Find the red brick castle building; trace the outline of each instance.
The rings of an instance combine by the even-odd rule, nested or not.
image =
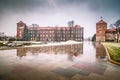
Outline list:
[[[75,25],[74,27],[74,25],[67,27],[61,27],[63,26],[59,27],[49,27],[51,26],[45,27],[40,27],[40,26],[36,24],[31,24],[33,25],[28,26],[22,21],[21,21],[17,23],[17,36],[16,34],[17,39],[19,39],[25,41],[54,41],[52,42],[57,41],[63,41],[72,40],[79,41],[83,41],[83,32],[84,28],[79,25]],[[72,22],[70,22],[70,25],[74,23]]]
[[[96,41],[114,41],[114,37],[116,33],[116,30],[114,29],[107,29],[107,23],[103,20],[101,19],[100,21],[96,23]]]

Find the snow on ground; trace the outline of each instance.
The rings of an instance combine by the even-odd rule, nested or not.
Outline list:
[[[65,45],[69,45],[82,43],[83,42],[79,42],[70,40],[69,41],[61,42],[52,43],[42,44],[33,45],[27,46],[23,46],[26,47],[32,47],[45,46],[54,46]]]

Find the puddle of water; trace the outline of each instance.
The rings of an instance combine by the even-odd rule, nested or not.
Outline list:
[[[120,73],[120,68],[117,66],[115,66],[112,64],[107,63],[107,59],[106,54],[104,47],[101,44],[97,43],[89,42],[86,42],[82,43],[69,45],[51,46],[42,47],[38,47],[22,48],[10,50],[0,50],[0,75],[9,74],[9,73],[13,75],[17,73],[22,75],[24,72],[24,77],[26,77],[25,72],[28,72],[35,77],[37,73],[41,72],[42,74],[38,76],[44,77],[42,76],[47,77],[43,75],[45,74],[52,75],[50,72],[54,72],[54,73],[66,76],[73,76],[79,73],[82,75],[87,75],[87,76],[92,73],[99,75],[101,75],[105,74],[108,78],[114,74],[109,74],[110,70],[114,70],[113,69],[118,73]],[[73,69],[74,73],[68,74],[69,70]],[[104,77],[102,75],[101,79]],[[8,78],[11,79],[11,78],[12,77]],[[20,78],[18,79],[20,80]]]
[[[27,62],[32,63],[30,62],[37,63],[48,63],[48,62],[52,63],[63,64],[59,62],[74,63],[79,61],[90,62],[95,62],[97,57],[97,59],[101,58],[99,59],[105,59],[106,57],[106,53],[102,45],[98,43],[87,42],[85,43],[83,45],[83,43],[68,45],[53,46],[39,47],[22,48],[11,50],[6,50],[0,51],[0,58],[1,56],[3,60],[7,62],[7,61],[11,61],[15,63],[17,62],[24,61],[22,62]]]

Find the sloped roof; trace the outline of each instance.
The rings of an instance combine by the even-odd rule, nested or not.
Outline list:
[[[18,23],[23,23],[23,21],[19,21]]]
[[[107,29],[106,32],[108,33],[112,32],[116,32],[116,29]]]
[[[76,28],[80,28],[82,26],[78,25],[73,26]]]
[[[102,23],[108,24],[103,20],[99,20],[101,21],[97,22],[97,24]]]
[[[28,27],[29,30],[51,30],[55,29],[55,27]]]

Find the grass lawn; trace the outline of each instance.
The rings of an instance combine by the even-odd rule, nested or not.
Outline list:
[[[111,59],[115,61],[120,62],[120,43],[102,43],[106,48],[108,51]]]

